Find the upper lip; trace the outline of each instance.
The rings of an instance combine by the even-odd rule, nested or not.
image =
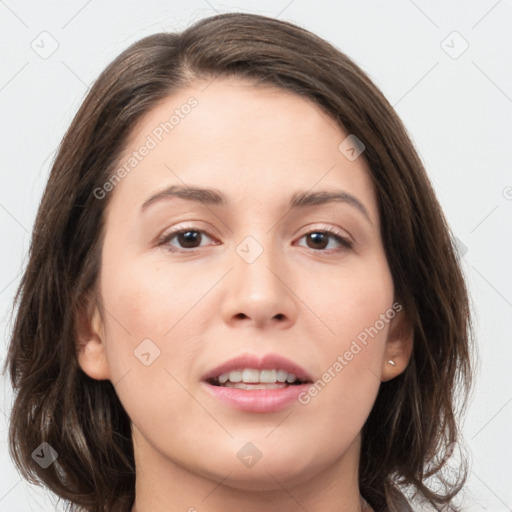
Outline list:
[[[299,365],[283,356],[276,354],[266,354],[262,356],[258,356],[251,354],[244,354],[223,363],[207,372],[201,379],[205,381],[219,377],[221,374],[236,370],[248,368],[259,370],[272,369],[281,369],[293,374],[301,381],[308,381],[312,382],[312,377]]]

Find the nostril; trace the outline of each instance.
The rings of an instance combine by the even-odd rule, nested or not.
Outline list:
[[[275,318],[279,320],[281,320],[285,317],[284,316],[283,314],[279,314],[275,315]]]

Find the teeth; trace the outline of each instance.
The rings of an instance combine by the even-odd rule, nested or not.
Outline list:
[[[242,380],[242,371],[232,371],[228,373],[221,374],[218,379],[219,383],[223,384],[229,380],[229,381],[234,382],[241,382]]]
[[[234,383],[228,382],[223,386],[230,387],[240,389],[250,390],[265,389],[272,389],[283,388],[287,385],[282,383],[260,384],[246,384],[242,382]]]
[[[277,373],[277,380],[280,382],[286,382],[286,381],[288,374],[286,371],[282,370],[278,370]]]
[[[232,383],[265,384],[264,388],[269,388],[268,384],[280,384],[285,382],[290,384],[296,381],[297,377],[293,374],[281,369],[269,369],[261,370],[247,368],[239,370],[236,370],[221,374],[218,378],[219,384],[228,386]],[[255,386],[250,386],[246,389],[260,389]]]
[[[259,382],[264,383],[275,383],[277,378],[277,370],[273,369],[271,370],[261,370],[259,373]]]
[[[223,374],[221,374],[218,378],[219,383],[222,384],[226,383],[229,379],[229,374],[225,373]]]
[[[260,373],[258,370],[252,369],[244,369],[242,373],[242,382],[247,383],[258,383],[260,380]]]

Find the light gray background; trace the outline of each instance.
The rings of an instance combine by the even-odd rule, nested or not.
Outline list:
[[[354,59],[380,87],[404,121],[422,157],[449,222],[461,245],[463,262],[473,302],[480,357],[476,384],[464,427],[465,438],[472,453],[472,469],[462,508],[467,512],[512,510],[512,443],[509,429],[512,419],[511,337],[512,299],[512,173],[510,167],[512,148],[512,43],[511,39],[512,1],[453,2],[420,0],[319,2],[298,0],[233,2],[148,0],[138,2],[85,0],[43,2],[0,0],[0,43],[3,55],[0,67],[1,150],[0,225],[0,326],[3,364],[10,326],[10,307],[26,259],[31,229],[57,146],[92,82],[112,59],[133,42],[154,32],[181,30],[197,19],[219,12],[242,11],[264,14],[295,22],[325,38]],[[6,448],[7,418],[12,396],[9,381],[2,379],[0,402],[0,512],[58,510],[48,494],[20,479],[11,462]],[[52,37],[59,44],[55,52],[44,59],[39,54],[52,48]]]

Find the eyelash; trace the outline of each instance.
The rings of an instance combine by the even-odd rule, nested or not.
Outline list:
[[[332,237],[343,247],[339,249],[315,249],[307,247],[307,249],[317,253],[328,253],[345,251],[353,249],[353,245],[352,241],[345,237],[340,233],[330,228],[324,228],[312,230],[302,235],[299,240],[314,233],[318,233],[330,235]],[[165,249],[174,253],[191,253],[196,251],[201,248],[199,247],[184,249],[175,248],[174,246],[169,245],[169,242],[178,235],[189,232],[194,232],[204,234],[211,238],[205,231],[192,226],[185,228],[181,228],[170,233],[162,235],[157,241],[157,246],[166,246]]]

